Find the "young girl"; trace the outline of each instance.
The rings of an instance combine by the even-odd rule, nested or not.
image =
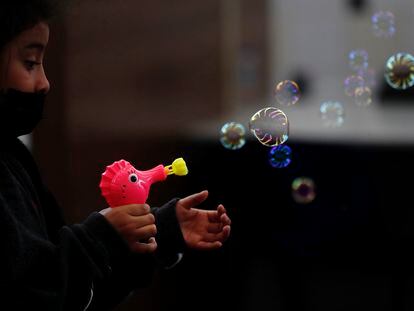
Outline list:
[[[216,210],[208,211],[194,208],[208,198],[208,192],[204,191],[182,199],[174,199],[163,207],[150,209],[147,204],[120,206],[93,213],[82,223],[69,225],[65,224],[58,205],[43,183],[31,154],[17,137],[30,133],[41,119],[45,97],[51,87],[43,69],[43,59],[49,38],[49,21],[56,8],[57,0],[2,0],[0,6],[0,231],[2,250],[0,258],[0,296],[2,303],[11,305],[13,310],[23,310],[27,308],[42,310],[110,310],[123,300],[134,289],[149,283],[154,266],[172,267],[179,259],[181,252],[187,247],[203,250],[219,248],[230,234],[230,220],[223,206],[219,205]]]

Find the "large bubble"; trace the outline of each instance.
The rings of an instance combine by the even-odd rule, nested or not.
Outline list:
[[[220,133],[221,134],[220,141],[225,148],[227,149],[234,150],[242,148],[244,146],[246,141],[245,136],[245,129],[243,125],[239,123],[235,122],[228,122],[222,126]]]
[[[292,196],[294,200],[298,203],[303,204],[307,204],[312,202],[315,198],[316,197],[315,184],[313,180],[307,177],[299,177],[295,179],[294,179],[292,183]]]
[[[288,166],[291,162],[291,149],[289,146],[285,145],[281,145],[271,148],[271,149],[269,153],[269,162],[272,167],[277,168],[283,168]]]
[[[385,68],[385,74],[384,74],[386,82],[393,88],[399,90],[404,90],[414,85],[414,58],[411,54],[402,52],[393,55],[387,60]]]
[[[299,101],[300,97],[300,91],[299,87],[296,82],[288,80],[285,80],[278,83],[273,92],[275,100],[276,98],[277,103],[283,106],[290,106],[295,104]]]
[[[282,144],[287,141],[289,134],[289,122],[287,117],[285,113],[277,108],[272,107],[268,107],[260,110],[254,114],[251,118],[249,122],[249,129],[259,141],[261,143],[266,146],[271,147],[276,146]]]

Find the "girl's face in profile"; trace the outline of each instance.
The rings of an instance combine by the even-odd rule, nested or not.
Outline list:
[[[43,60],[45,51],[49,38],[49,27],[45,22],[40,22],[33,27],[22,32],[6,45],[0,55],[0,63],[1,67],[0,74],[0,86],[2,90],[15,89],[24,92],[38,92],[47,93],[50,88],[49,82],[45,74],[43,66]]]

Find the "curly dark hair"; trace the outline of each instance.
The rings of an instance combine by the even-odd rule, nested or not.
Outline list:
[[[50,22],[62,13],[63,4],[67,2],[64,0],[0,0],[0,50],[15,37],[25,30],[29,29],[40,21]]]

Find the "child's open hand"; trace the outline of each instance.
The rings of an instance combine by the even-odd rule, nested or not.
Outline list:
[[[206,250],[220,248],[225,240],[226,241],[230,234],[230,229],[231,221],[227,214],[223,205],[219,204],[216,210],[203,210],[194,208],[206,200],[208,196],[208,191],[203,191],[179,200],[176,205],[176,214],[186,243],[188,247],[201,250]]]

